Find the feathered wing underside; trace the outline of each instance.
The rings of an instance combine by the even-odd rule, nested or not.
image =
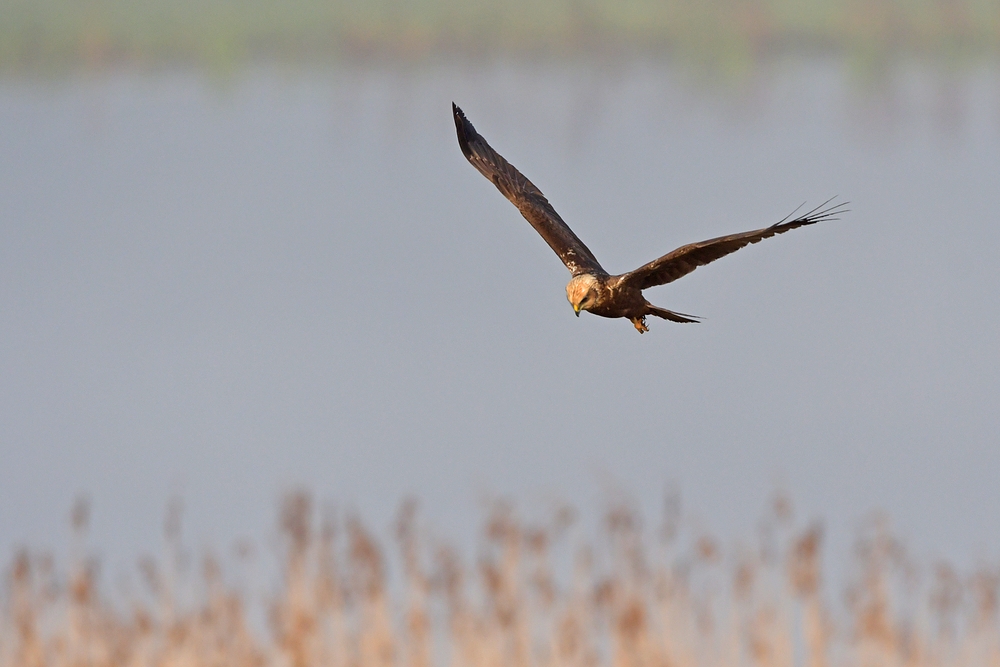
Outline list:
[[[599,275],[607,275],[593,254],[560,217],[540,190],[492,148],[467,119],[461,109],[453,103],[453,113],[459,142],[462,152],[472,165],[495,185],[504,196],[508,198],[561,259],[573,275],[588,273]]]
[[[846,202],[829,206],[831,199],[805,214],[791,220],[786,219],[766,228],[725,236],[683,246],[635,270],[620,276],[621,284],[643,289],[672,282],[694,271],[697,267],[705,265],[749,245],[796,228],[824,221],[839,219],[835,216],[846,211]]]

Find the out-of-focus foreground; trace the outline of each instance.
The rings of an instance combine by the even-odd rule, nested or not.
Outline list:
[[[435,543],[422,528],[412,503],[403,504],[396,527],[397,557],[389,560],[370,532],[357,518],[316,520],[308,495],[287,497],[280,515],[281,581],[266,598],[266,624],[250,621],[256,601],[243,584],[229,580],[216,557],[205,554],[196,569],[180,543],[178,513],[171,512],[166,524],[167,556],[160,562],[147,558],[138,567],[143,586],[125,585],[114,603],[98,584],[96,563],[82,555],[88,508],[81,504],[74,512],[77,557],[66,574],[50,558],[21,552],[7,570],[0,625],[0,666],[9,667],[137,665],[270,665],[368,667],[447,665],[497,667],[808,665],[1000,665],[997,613],[1000,573],[987,567],[965,577],[943,563],[926,571],[912,563],[881,520],[870,520],[859,533],[846,596],[831,595],[822,578],[820,526],[795,527],[788,502],[779,497],[759,527],[756,544],[725,552],[714,538],[681,530],[677,500],[668,500],[662,524],[647,531],[628,504],[612,504],[603,520],[597,545],[579,545],[574,512],[561,508],[540,524],[522,522],[509,506],[498,502],[488,514],[478,560],[471,568],[454,549]],[[250,546],[238,548],[237,571],[256,558]]]

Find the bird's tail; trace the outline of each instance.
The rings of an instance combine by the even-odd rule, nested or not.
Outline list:
[[[698,323],[697,316],[683,314],[654,306],[650,304],[648,306],[648,314],[654,315],[661,318],[675,322],[682,323]]]

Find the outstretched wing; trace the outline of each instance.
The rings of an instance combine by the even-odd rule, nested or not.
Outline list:
[[[846,211],[847,202],[828,206],[832,199],[805,214],[792,220],[785,219],[767,228],[725,236],[683,246],[633,271],[621,276],[621,284],[628,285],[643,289],[672,282],[694,271],[697,267],[702,266],[734,252],[746,246],[796,228],[828,220],[836,220],[838,215]]]
[[[593,254],[564,222],[539,189],[488,145],[485,139],[477,133],[460,108],[453,103],[453,111],[459,143],[463,154],[476,169],[493,182],[503,195],[508,198],[555,252],[574,275],[588,273],[607,275]]]

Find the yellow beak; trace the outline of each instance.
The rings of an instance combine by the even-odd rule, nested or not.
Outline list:
[[[574,304],[573,307],[575,313],[578,318],[580,314],[580,308],[579,304]]]

